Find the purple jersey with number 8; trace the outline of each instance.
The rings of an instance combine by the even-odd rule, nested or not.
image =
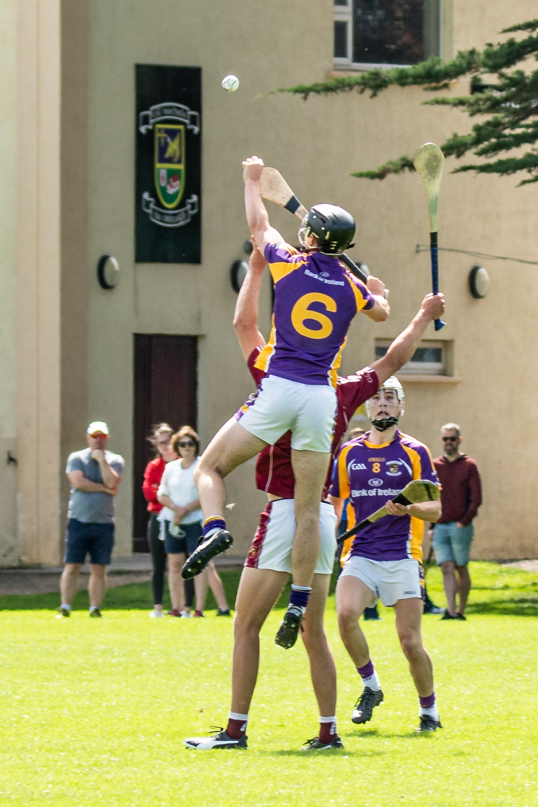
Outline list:
[[[272,330],[267,344],[261,352],[255,366],[267,374],[277,376],[304,384],[337,386],[337,373],[351,320],[359,311],[372,309],[375,302],[365,285],[351,274],[336,256],[325,255],[319,252],[299,253],[287,244],[266,244],[264,255],[268,262],[275,288],[275,299]]]

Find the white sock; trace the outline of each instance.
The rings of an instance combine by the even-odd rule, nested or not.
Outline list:
[[[91,612],[95,610],[99,610],[97,606],[90,606],[89,611]]]
[[[436,701],[431,707],[420,707],[419,716],[427,716],[432,718],[437,721],[439,720],[439,712]]]
[[[367,687],[374,691],[377,691],[381,689],[380,683],[376,672],[374,669],[374,673],[370,676],[366,678],[362,678],[362,681],[365,688]]]
[[[62,603],[60,607],[69,611],[69,612],[72,610],[71,605],[66,603]]]

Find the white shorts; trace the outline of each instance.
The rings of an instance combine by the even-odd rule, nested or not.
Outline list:
[[[244,565],[250,568],[267,569],[275,571],[291,573],[291,552],[296,528],[295,511],[295,503],[293,499],[280,499],[268,503],[266,510],[261,514],[259,524]],[[323,501],[320,506],[320,552],[315,570],[315,574],[332,574],[335,560],[336,542],[336,515],[332,504]]]
[[[272,445],[288,430],[292,431],[291,447],[296,450],[307,450],[323,453],[330,453],[336,413],[337,402],[335,388],[328,386],[303,384],[275,376],[268,376],[262,380],[259,391],[247,401],[237,414],[238,421],[247,431]]]
[[[423,590],[423,580],[421,567],[418,561],[413,559],[405,559],[394,561],[376,561],[362,557],[352,556],[345,563],[340,577],[351,576],[358,578],[374,593],[369,608],[380,598],[384,606],[388,607],[392,606],[399,600],[411,598],[419,598],[424,599]]]

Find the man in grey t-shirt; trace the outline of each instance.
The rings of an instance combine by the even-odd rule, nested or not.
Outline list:
[[[100,609],[106,586],[106,567],[109,563],[114,542],[114,498],[118,491],[124,464],[123,457],[106,450],[109,438],[109,430],[106,422],[96,421],[89,424],[86,436],[88,448],[70,454],[67,461],[66,473],[71,484],[67,525],[65,564],[60,583],[62,601],[57,614],[58,618],[68,617],[71,612],[71,604],[78,587],[79,572],[89,552],[90,556],[91,572],[89,581],[90,617],[101,617]]]

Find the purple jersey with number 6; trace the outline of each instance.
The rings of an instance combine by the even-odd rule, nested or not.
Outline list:
[[[255,366],[267,374],[310,385],[337,385],[337,373],[351,320],[359,311],[372,309],[375,301],[363,283],[350,274],[338,257],[315,252],[301,254],[285,243],[266,245],[265,252],[275,287],[275,299],[272,330],[267,344],[261,352]]]

